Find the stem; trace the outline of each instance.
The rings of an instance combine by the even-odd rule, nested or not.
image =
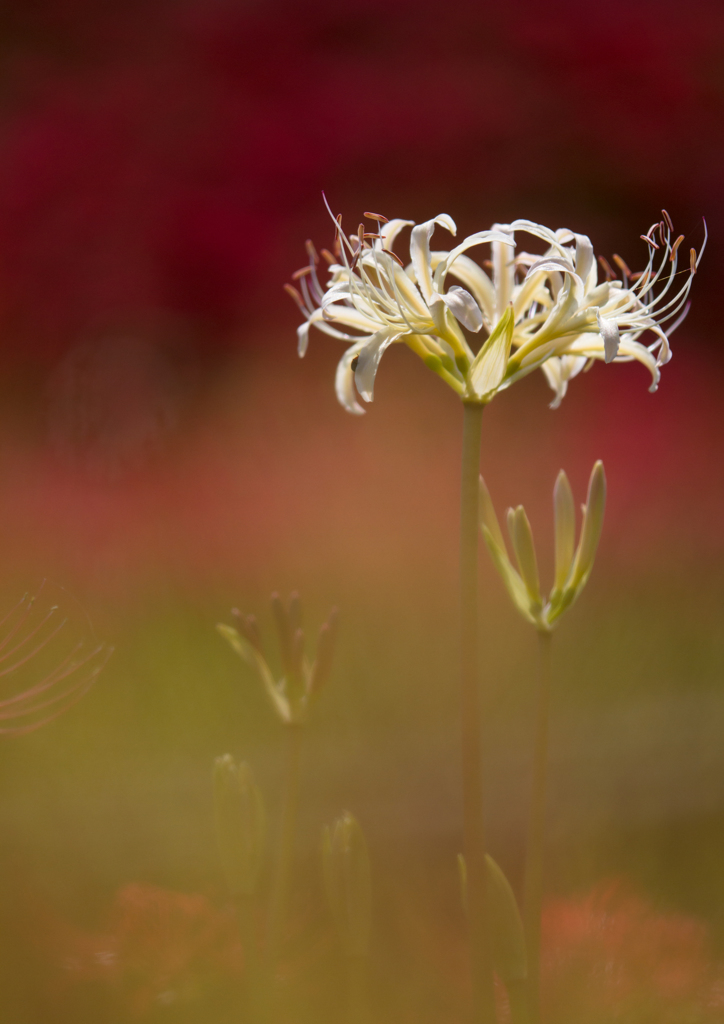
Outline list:
[[[540,1019],[540,951],[543,878],[548,748],[548,731],[551,685],[551,642],[552,636],[549,632],[539,631],[538,683],[538,702],[532,788],[528,832],[528,841],[524,879],[524,925],[528,959],[528,984],[530,1017],[532,1024],[536,1024]]]
[[[246,987],[246,994],[249,1013],[253,1019],[260,1015],[263,998],[263,993],[258,944],[254,920],[254,897],[245,893],[237,897],[235,902],[240,935],[245,959]]]
[[[527,990],[525,981],[518,980],[507,983],[506,987],[510,1010],[511,1020],[511,1024],[530,1024],[529,1003]]]
[[[345,959],[347,991],[348,1024],[366,1024],[368,1019],[366,986],[367,978],[367,956],[361,955],[346,955]]]
[[[494,1024],[495,1020],[490,944],[488,932],[483,794],[483,749],[479,679],[478,620],[478,598],[479,472],[483,405],[475,403],[463,403],[464,417],[461,480],[460,575],[462,751],[464,839],[464,853],[467,871],[468,929],[474,1024]]]
[[[286,913],[296,828],[299,781],[299,767],[302,727],[298,724],[291,724],[286,727],[287,742],[285,778],[278,855],[270,905],[266,954],[269,971],[274,975]]]

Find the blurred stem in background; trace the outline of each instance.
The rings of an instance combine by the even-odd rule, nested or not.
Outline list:
[[[538,686],[533,773],[524,879],[524,922],[528,961],[528,987],[530,1016],[532,1024],[538,1024],[540,1017],[540,957],[542,897],[548,755],[548,741],[551,686],[551,655],[552,635],[550,631],[538,630]]]
[[[372,891],[370,862],[366,841],[360,825],[351,813],[346,811],[335,822],[332,827],[326,826],[322,834],[322,862],[324,882],[328,904],[338,935],[344,959],[347,1005],[347,1024],[367,1024],[369,1017],[367,990],[367,980],[370,944]]]
[[[465,402],[464,408],[461,480],[460,575],[462,757],[464,836],[464,854],[467,871],[468,929],[474,1024],[495,1024],[492,967],[488,922],[488,910],[483,777],[483,743],[479,667],[478,628],[478,585],[479,477],[483,404]]]
[[[214,800],[217,840],[221,862],[229,891],[235,904],[245,961],[245,974],[249,1013],[255,1018],[261,1015],[265,999],[259,961],[258,940],[255,923],[255,898],[266,845],[266,812],[261,792],[247,763],[237,761],[228,754],[216,759],[214,770]]]
[[[269,970],[274,974],[278,957],[286,914],[295,841],[299,791],[299,770],[302,734],[303,728],[299,723],[290,723],[285,727],[286,739],[286,763],[278,851],[269,912],[266,955]]]

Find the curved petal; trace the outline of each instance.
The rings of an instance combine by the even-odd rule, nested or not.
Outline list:
[[[347,411],[354,415],[363,415],[366,410],[357,402],[354,384],[354,371],[351,365],[367,340],[348,347],[338,364],[335,377],[335,391],[339,402]]]
[[[442,214],[413,228],[410,241],[410,255],[417,283],[424,298],[429,302],[433,294],[433,284],[431,266],[430,241],[436,225],[444,226],[454,237],[457,231],[455,223],[447,214]]]
[[[298,348],[298,354],[300,358],[304,357],[308,348],[309,334],[309,330],[311,325],[309,320],[307,320],[297,328]]]
[[[482,268],[469,257],[462,253],[457,256],[453,266],[448,271],[464,285],[471,293],[482,311],[488,327],[492,325],[495,320],[495,293],[492,281]],[[447,257],[447,253],[433,253],[433,265],[438,265]],[[440,257],[435,264],[435,256]]]
[[[575,234],[576,247],[575,264],[575,268],[576,272],[582,281],[586,292],[590,291],[595,286],[597,278],[596,262],[595,262],[592,245],[588,236],[580,234]]]
[[[478,333],[482,328],[484,321],[480,308],[471,294],[464,288],[457,286],[453,286],[445,293],[439,297],[460,323],[474,333]]]
[[[481,244],[497,242],[509,247],[515,248],[515,243],[512,236],[498,229],[492,229],[474,233],[466,238],[449,252],[446,257],[438,266],[435,273],[435,286],[439,291],[443,287],[446,275],[451,271],[452,266],[461,254],[471,247]]]
[[[614,321],[602,317],[599,310],[597,313],[597,320],[600,334],[604,344],[604,358],[606,363],[612,362],[615,358],[618,352],[620,341],[620,336],[618,324]]]
[[[394,219],[382,225],[380,233],[381,237],[380,239],[381,247],[391,250],[397,236],[401,230],[408,226],[413,226],[415,222],[410,220]]]
[[[378,366],[384,351],[400,336],[399,332],[388,329],[384,329],[379,331],[360,348],[357,364],[354,375],[356,387],[363,398],[368,402],[373,401],[374,382]]]

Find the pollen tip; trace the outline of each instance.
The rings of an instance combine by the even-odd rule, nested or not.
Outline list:
[[[677,251],[681,243],[684,239],[684,235],[677,236],[677,238],[672,247],[670,257],[670,262],[673,262],[676,257]]]
[[[673,223],[668,212],[664,209],[662,209],[662,215],[670,231],[673,231]]]
[[[655,241],[647,235],[641,234],[640,238],[651,245],[655,249],[659,250],[659,245],[657,245]]]
[[[392,251],[383,247],[381,251],[392,257],[404,270],[404,265],[401,259]]]
[[[696,255],[696,250],[692,247],[690,250],[690,271],[693,276],[697,272]]]
[[[377,221],[380,223],[389,223],[389,219],[383,216],[376,213],[370,212],[364,212],[363,215],[365,218]]]

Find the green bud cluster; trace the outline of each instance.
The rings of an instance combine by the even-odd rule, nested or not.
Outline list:
[[[263,651],[260,631],[255,617],[244,615],[237,609],[231,609],[238,625],[217,624],[217,629],[233,648],[257,673],[276,713],[285,724],[302,724],[306,719],[309,708],[319,695],[330,673],[337,630],[337,610],[333,608],[320,630],[314,658],[309,660],[305,651],[305,638],[302,626],[301,602],[297,593],[292,594],[286,606],[276,591],[271,597],[271,606],[278,632],[283,676],[277,679],[271,669]]]
[[[589,482],[587,502],[583,507],[583,521],[578,546],[575,545],[575,510],[572,492],[565,472],[560,470],[554,490],[555,536],[555,574],[554,585],[547,600],[542,596],[531,527],[523,506],[507,510],[507,527],[517,564],[517,569],[512,565],[485,481],[480,477],[480,499],[481,529],[490,554],[515,606],[525,618],[543,632],[549,632],[562,614],[579,596],[591,572],[602,529],[606,496],[606,483],[603,464],[600,460],[594,465]]]

